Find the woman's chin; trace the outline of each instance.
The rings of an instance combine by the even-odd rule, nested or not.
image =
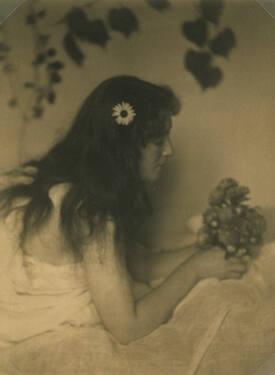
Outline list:
[[[151,187],[152,188],[154,189],[158,187],[160,180],[161,174],[161,170],[158,170],[152,177],[151,175],[150,181],[149,179],[148,183]]]

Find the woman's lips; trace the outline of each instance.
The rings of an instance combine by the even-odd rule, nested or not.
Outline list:
[[[158,163],[158,167],[160,168],[164,165],[166,160],[164,160]]]
[[[162,169],[164,162],[157,164],[156,168],[158,172],[159,171]]]

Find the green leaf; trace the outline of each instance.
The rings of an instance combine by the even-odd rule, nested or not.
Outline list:
[[[84,24],[81,36],[79,35],[80,39],[81,39],[90,43],[93,43],[98,45],[102,47],[106,47],[105,46],[110,39],[110,37],[106,27],[103,21],[99,19],[91,21],[89,21]]]
[[[41,118],[43,114],[44,110],[43,107],[36,105],[32,107],[33,117],[36,118]]]
[[[161,11],[168,10],[171,6],[170,2],[167,0],[147,0],[149,5],[155,9],[159,11]]]
[[[234,32],[230,29],[226,28],[215,37],[210,43],[210,48],[214,54],[227,58],[229,54],[234,47],[236,47],[236,40]]]
[[[53,72],[50,77],[50,81],[54,84],[61,83],[62,79],[60,75],[61,74],[59,74],[55,72]]]
[[[46,15],[46,10],[42,10],[40,11],[36,14],[39,18],[44,18]]]
[[[43,53],[39,53],[36,57],[34,61],[33,60],[32,65],[39,65],[43,64],[46,60],[46,55]]]
[[[198,82],[203,89],[207,89],[211,87],[214,87],[218,85],[222,79],[223,75],[219,67],[211,66],[212,57],[210,53],[206,52],[201,52],[192,50],[188,50],[185,56],[185,67],[194,77]]]
[[[37,19],[35,14],[33,13],[31,13],[27,15],[26,18],[26,24],[29,25],[34,25],[36,23]]]
[[[27,81],[24,83],[24,87],[29,88],[34,88],[35,85],[34,82]]]
[[[48,56],[50,57],[54,57],[55,56],[57,52],[56,49],[52,48],[49,48],[47,51]]]
[[[64,63],[61,63],[63,62],[56,60],[58,61],[54,61],[48,64],[48,68],[52,70],[60,70],[64,68]]]
[[[219,24],[220,18],[224,7],[223,0],[201,0],[200,3],[200,11],[202,16],[208,21],[215,24]]]
[[[51,104],[55,103],[56,97],[56,95],[54,91],[50,91],[48,94],[47,98],[49,103]]]
[[[187,21],[183,23],[182,28],[182,32],[185,37],[190,41],[196,44],[197,46],[202,47],[206,44],[208,36],[207,22],[202,18],[200,18],[194,21]]]
[[[128,37],[134,32],[138,31],[139,27],[138,19],[137,18],[133,12],[129,8],[125,7],[121,7],[119,8],[114,8],[109,11],[108,20],[112,29],[112,30],[120,32],[125,36]]]
[[[63,41],[63,45],[65,50],[68,55],[76,64],[81,65],[83,64],[84,57],[85,57],[82,51],[79,47],[72,33],[67,33],[64,38]]]
[[[16,98],[13,98],[9,100],[8,105],[11,107],[16,107],[18,104],[18,102]]]
[[[73,7],[65,17],[70,33],[72,33],[79,37],[83,36],[83,31],[85,35],[85,26],[86,24],[89,20],[85,12],[82,8],[78,7]]]
[[[39,34],[38,38],[39,44],[42,48],[43,47],[47,46],[48,43],[50,38],[50,35],[46,34]]]

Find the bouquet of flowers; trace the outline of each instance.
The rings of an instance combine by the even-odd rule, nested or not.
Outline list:
[[[263,241],[263,236],[266,229],[266,222],[259,208],[254,207],[250,207],[247,203],[250,191],[247,187],[238,185],[238,182],[231,178],[227,178],[222,180],[210,194],[209,199],[209,206],[203,214],[203,224],[198,233],[198,244],[200,248],[205,249],[215,246],[220,247],[225,250],[227,257],[249,255],[254,247],[260,245]]]

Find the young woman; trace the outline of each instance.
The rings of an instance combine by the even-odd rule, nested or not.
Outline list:
[[[127,344],[149,334],[168,320],[177,305],[199,281],[206,278],[240,279],[248,267],[243,259],[226,260],[221,249],[211,249],[205,252],[200,251],[194,246],[175,251],[152,253],[139,243],[141,235],[139,228],[151,212],[150,193],[160,174],[163,165],[173,152],[170,136],[172,117],[178,113],[180,108],[179,101],[170,88],[150,83],[133,76],[119,76],[108,79],[95,88],[82,105],[68,133],[41,158],[27,162],[10,175],[16,179],[3,189],[0,196],[2,220],[2,233],[12,233],[6,237],[6,245],[1,248],[3,260],[1,266],[2,276],[0,296],[0,342],[5,347],[58,327],[69,322],[76,325],[101,323],[118,343]],[[137,297],[135,289],[135,280],[146,282],[161,277],[165,280],[158,286]]]

